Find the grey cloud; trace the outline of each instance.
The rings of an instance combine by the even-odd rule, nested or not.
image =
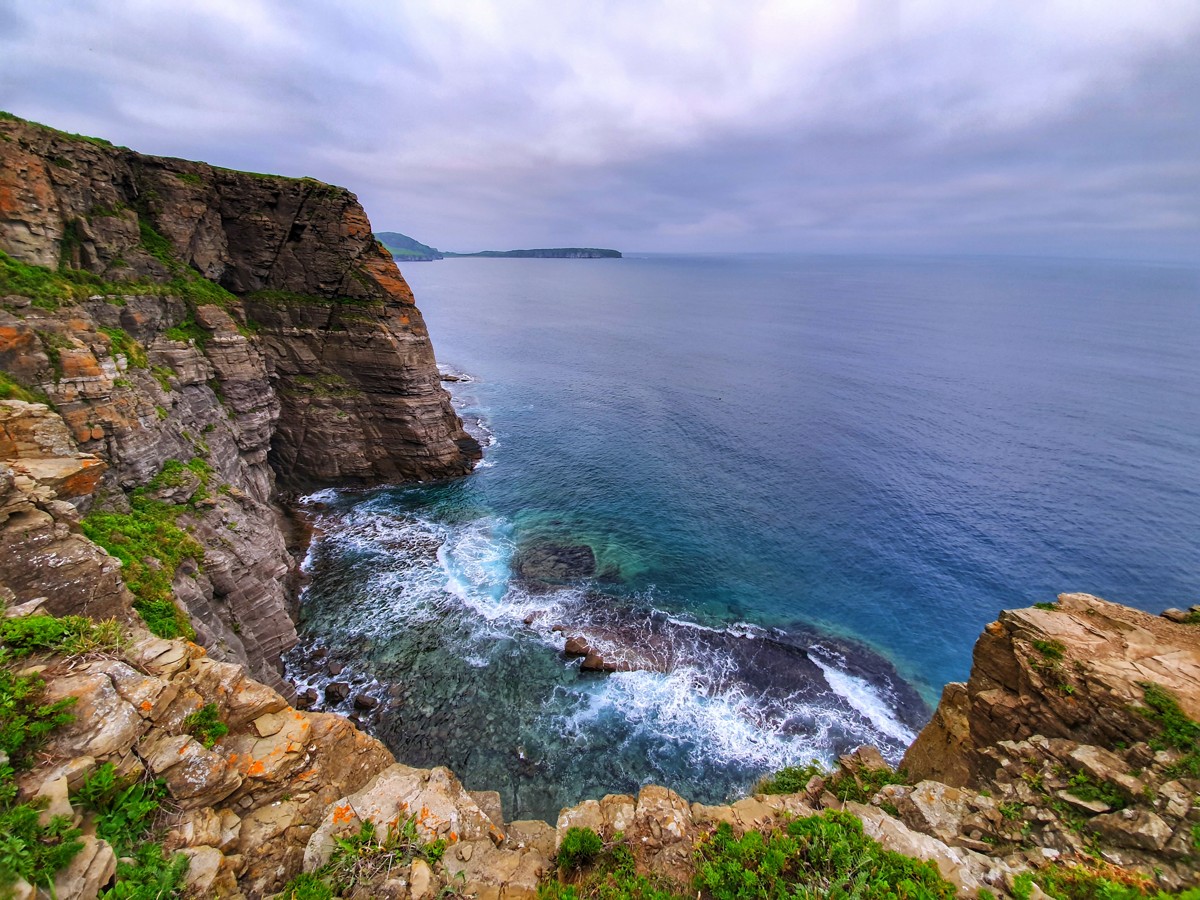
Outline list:
[[[0,106],[68,130],[95,133],[148,152],[204,158],[216,164],[323,178],[355,189],[379,230],[400,230],[447,249],[593,243],[631,250],[951,250],[1198,257],[1200,253],[1200,39],[1200,9],[1168,2],[1144,11],[1102,3],[1076,14],[1066,5],[864,3],[846,16],[836,4],[797,17],[798,4],[747,3],[741,16],[702,4],[688,17],[666,4],[598,3],[577,11],[532,0],[444,7],[239,1],[155,6],[126,3],[0,5]]]

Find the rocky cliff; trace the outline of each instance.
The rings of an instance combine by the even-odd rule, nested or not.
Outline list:
[[[367,218],[351,192],[314,181],[233,172],[199,163],[151,157],[3,116],[0,125],[0,358],[6,396],[48,401],[66,426],[53,448],[9,445],[8,460],[60,453],[95,460],[99,479],[58,495],[79,512],[131,516],[143,525],[170,506],[171,525],[192,537],[204,553],[169,553],[171,592],[214,657],[245,662],[261,678],[286,691],[278,675],[279,655],[296,641],[288,608],[295,563],[286,546],[287,522],[277,503],[277,490],[442,478],[467,473],[481,452],[463,429],[442,388],[424,321],[392,259],[373,238]],[[78,536],[57,537],[46,512],[8,519],[0,542],[28,544],[37,528],[46,554],[80,544]],[[47,582],[6,553],[7,581],[19,601],[45,595],[59,612],[58,572]],[[110,573],[96,583],[92,605],[105,614],[120,605]],[[23,407],[5,413],[16,431],[59,417]],[[166,596],[144,577],[131,585],[139,609]],[[111,551],[124,532],[100,518],[89,532]]]

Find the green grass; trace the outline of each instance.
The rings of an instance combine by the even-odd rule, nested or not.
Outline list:
[[[552,879],[539,886],[538,900],[683,900],[688,895],[679,885],[659,876],[639,875],[636,870],[635,858],[628,844],[618,836],[613,845],[598,852],[592,859],[586,871],[572,875],[570,883]]]
[[[205,748],[211,749],[220,738],[228,734],[229,728],[220,718],[220,711],[216,703],[209,703],[198,710],[186,716],[183,722],[183,730],[195,737],[202,743]]]
[[[802,766],[789,766],[761,779],[754,788],[754,793],[771,794],[789,794],[801,792],[805,789],[809,781],[815,776],[826,777],[830,774],[821,764],[815,762]]]
[[[1014,900],[1030,900],[1034,883],[1053,900],[1200,900],[1200,888],[1190,888],[1178,893],[1167,893],[1156,889],[1146,876],[1098,864],[1067,865],[1056,862],[1037,871],[1024,873],[1016,877],[1013,887]]]
[[[1058,609],[1057,604],[1053,602],[1034,602],[1034,607],[1041,610],[1054,611]]]
[[[52,310],[96,296],[110,298],[126,295],[177,296],[195,305],[215,304],[225,307],[238,299],[219,285],[202,277],[199,273],[176,262],[172,270],[174,276],[164,282],[155,282],[145,279],[111,282],[89,272],[67,268],[55,270],[23,263],[0,251],[0,296],[13,295],[30,298],[33,306],[41,309]],[[143,244],[148,240],[155,252],[161,252],[167,241],[151,229],[153,236],[143,234]]]
[[[192,640],[196,635],[184,612],[175,604],[171,583],[180,564],[186,559],[203,560],[203,548],[175,522],[183,510],[179,507],[148,499],[140,489],[131,495],[131,512],[92,511],[81,523],[84,534],[122,562],[122,577],[135,598],[134,607],[153,633],[164,638],[185,637]]]
[[[72,802],[92,812],[96,835],[110,844],[119,859],[115,886],[99,895],[106,900],[152,900],[180,896],[188,866],[187,856],[179,854],[167,857],[152,831],[154,820],[167,793],[162,780],[129,780],[120,777],[110,761],[98,767],[84,782],[72,797]]]
[[[1095,782],[1085,773],[1080,771],[1072,774],[1068,780],[1067,792],[1084,801],[1101,802],[1114,809],[1120,809],[1126,806],[1127,802],[1116,786],[1107,781]]]
[[[1031,645],[1046,659],[1057,662],[1062,660],[1064,656],[1066,648],[1062,642],[1055,640],[1034,640]]]
[[[185,342],[194,342],[201,350],[207,343],[212,335],[197,323],[193,317],[189,315],[184,321],[166,330],[163,335],[169,340]]]
[[[603,840],[590,828],[573,827],[568,829],[561,842],[556,857],[557,865],[562,869],[569,871],[577,870],[592,863],[603,849]]]
[[[185,183],[193,185],[199,185],[203,184],[203,180],[201,176],[195,173],[175,172],[174,174],[177,179]]]
[[[119,353],[125,355],[129,365],[135,368],[144,369],[149,367],[146,351],[130,334],[120,327],[99,327],[99,331],[103,333],[109,338],[111,351],[114,355]]]
[[[1173,777],[1184,775],[1193,778],[1200,778],[1200,724],[1189,718],[1179,705],[1177,698],[1168,690],[1160,685],[1150,682],[1138,682],[1144,693],[1145,708],[1138,708],[1138,712],[1161,727],[1161,732],[1149,744],[1155,750],[1172,748],[1183,753],[1183,757],[1167,769],[1167,773]]]
[[[67,269],[56,271],[43,267],[22,263],[0,250],[0,296],[15,295],[30,298],[35,307],[52,310],[64,304],[69,304],[92,295],[105,292],[106,283],[97,276],[77,270]]]
[[[48,403],[48,399],[41,391],[23,386],[11,378],[7,373],[0,371],[0,400],[13,399],[31,403]]]
[[[821,814],[792,821],[783,829],[766,835],[753,830],[738,838],[727,823],[721,823],[713,836],[699,846],[695,890],[717,900],[790,900],[794,898],[860,898],[866,900],[948,900],[956,894],[954,886],[942,878],[935,864],[916,860],[887,850],[863,833],[861,823],[855,816],[839,811],[827,811]]]
[[[311,873],[301,873],[290,880],[276,896],[276,900],[331,900],[334,896],[333,892],[329,885],[318,876]]]
[[[798,767],[787,767],[761,780],[755,787],[755,793],[772,794],[788,794],[802,791],[813,776],[820,776],[826,779],[825,789],[844,802],[851,801],[866,804],[886,784],[908,784],[908,775],[903,770],[896,772],[886,768],[874,769],[863,769],[854,774],[841,770],[831,773],[818,763],[814,762],[807,765]]]
[[[34,615],[0,619],[0,642],[18,658],[35,652],[58,653],[71,656],[92,652],[119,652],[124,648],[126,641],[119,623],[114,619],[98,621],[82,616],[67,616]]]
[[[17,803],[16,770],[28,767],[32,754],[39,749],[53,729],[72,720],[69,710],[77,698],[70,697],[51,703],[44,703],[45,684],[39,676],[18,674],[9,667],[14,658],[24,653],[0,644],[0,750],[7,754],[7,762],[0,764],[0,894],[20,877],[37,886],[47,887],[52,883],[54,874],[72,859],[83,845],[77,840],[80,833],[66,816],[55,817],[43,825],[38,821],[46,802]]]

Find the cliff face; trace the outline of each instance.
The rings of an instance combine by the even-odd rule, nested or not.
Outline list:
[[[0,118],[0,270],[0,367],[5,395],[48,400],[58,414],[16,407],[5,414],[15,432],[61,416],[59,447],[39,450],[0,441],[0,459],[88,457],[104,465],[102,478],[55,501],[78,511],[25,511],[0,525],[0,542],[11,548],[0,572],[20,602],[46,595],[54,612],[79,611],[58,598],[58,574],[22,567],[16,547],[90,552],[68,521],[90,511],[144,517],[164,503],[180,529],[203,547],[203,553],[170,560],[173,592],[213,657],[246,662],[258,677],[286,691],[278,673],[280,654],[296,642],[287,604],[296,562],[289,553],[275,489],[442,478],[467,473],[480,454],[442,390],[425,324],[393,260],[374,240],[362,209],[350,192],[320,182],[238,173],[180,160],[154,158],[17,120]],[[96,581],[97,609],[112,612],[140,599],[111,589],[112,572]]]
[[[463,430],[439,382],[428,333],[410,291],[388,253],[374,240],[366,215],[351,192],[312,180],[239,173],[187,161],[149,157],[18,121],[0,119],[0,248],[19,260],[53,269],[63,265],[118,282],[141,278],[171,285],[199,274],[233,294],[220,304],[250,337],[251,349],[237,349],[242,360],[225,360],[225,374],[254,385],[260,420],[276,419],[270,437],[271,461],[285,487],[437,478],[465,474],[479,455],[478,446]],[[165,304],[157,325],[164,330],[187,318],[189,309]],[[195,320],[205,332],[220,329],[222,321]]]

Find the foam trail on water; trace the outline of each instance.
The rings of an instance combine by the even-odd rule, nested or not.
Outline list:
[[[895,717],[886,701],[876,688],[863,678],[851,674],[824,660],[825,653],[809,651],[808,656],[821,670],[830,688],[875,726],[882,733],[905,745],[915,740],[916,734]]]

